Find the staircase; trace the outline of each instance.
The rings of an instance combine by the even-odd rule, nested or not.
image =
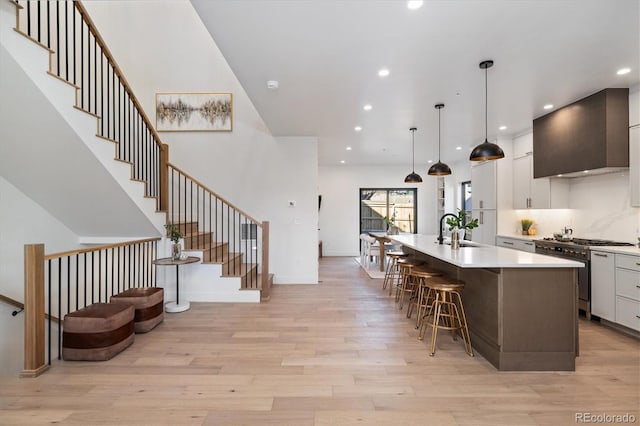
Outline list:
[[[274,275],[268,273],[268,222],[259,222],[175,166],[168,163],[168,146],[163,144],[81,3],[69,1],[21,1],[1,3],[0,50],[4,61],[10,61],[16,78],[22,78],[40,99],[38,103],[49,107],[48,115],[66,131],[66,136],[58,139],[78,141],[77,145],[46,151],[42,134],[37,134],[38,127],[25,122],[19,136],[32,142],[28,147],[43,165],[52,158],[68,161],[49,175],[41,175],[38,187],[27,185],[33,178],[21,172],[24,167],[15,167],[13,181],[24,182],[18,187],[79,234],[94,237],[138,237],[164,234],[165,223],[177,223],[184,234],[184,250],[202,258],[202,263],[181,270],[180,293],[192,301],[239,301],[256,302],[267,299]],[[66,168],[74,167],[76,163],[92,165],[84,171],[87,180],[95,183],[93,188],[78,183],[70,192],[60,177]],[[171,281],[175,274],[158,272],[158,277],[165,275],[168,298],[175,287]],[[3,166],[3,170],[11,170],[12,159],[5,158]],[[12,122],[0,122],[0,127],[16,129]],[[25,102],[16,90],[14,104]],[[66,210],[54,204],[56,199],[62,199]],[[84,202],[87,208],[79,214],[77,206]],[[12,92],[8,83],[5,91]]]

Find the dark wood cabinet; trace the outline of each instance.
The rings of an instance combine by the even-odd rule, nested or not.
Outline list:
[[[606,89],[533,120],[533,129],[534,177],[539,178],[606,168],[629,168],[629,117],[628,113],[629,103],[629,90],[625,88]]]

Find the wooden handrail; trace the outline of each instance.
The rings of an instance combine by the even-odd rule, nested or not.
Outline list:
[[[89,28],[102,50],[104,54],[108,59],[126,91],[140,114],[143,118],[147,126],[153,135],[156,143],[163,150],[163,144],[155,128],[152,124],[138,100],[134,94],[129,84],[102,37],[99,33],[95,24],[89,15],[82,2],[79,0],[74,2],[75,6],[87,24]]]
[[[24,304],[7,296],[0,294],[0,301],[21,309],[24,309]]]
[[[210,189],[205,185],[173,164],[168,162],[168,167],[172,168],[192,181],[198,185],[200,185],[203,189],[223,202],[227,204],[232,208],[246,217],[255,223],[258,227],[262,228],[261,222],[253,217],[224,198]]]
[[[93,247],[91,248],[74,250],[63,252],[46,255],[43,260],[50,260],[55,259],[86,253],[105,250],[113,248],[121,247],[145,243],[155,241],[159,241],[162,239],[159,237],[145,239],[129,241],[125,242],[112,244]]]

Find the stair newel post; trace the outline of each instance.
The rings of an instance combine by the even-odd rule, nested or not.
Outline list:
[[[269,221],[263,221],[261,226],[262,228],[262,245],[261,274],[261,288],[262,298],[268,298],[270,293],[269,280]]]
[[[24,246],[24,296],[25,300],[24,307],[24,370],[20,373],[20,377],[37,377],[49,368],[45,363],[45,297],[44,274],[44,244],[29,244]]]
[[[160,200],[159,211],[168,212],[169,208],[169,146],[166,144],[161,144],[160,157]]]

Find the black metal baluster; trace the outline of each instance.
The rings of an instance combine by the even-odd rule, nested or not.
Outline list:
[[[84,109],[85,86],[84,79],[84,20],[81,20],[80,27],[80,78],[81,104],[81,108]]]
[[[69,82],[69,40],[68,27],[69,29],[68,20],[68,2],[65,2],[65,9],[64,7],[65,13],[65,80]]]
[[[107,75],[106,81],[107,87],[106,94],[106,98],[103,93],[103,97],[105,98],[106,108],[106,112],[103,116],[103,121],[106,114],[106,118],[107,132],[106,136],[108,139],[110,135],[109,132],[109,128],[110,120],[109,122],[110,114],[110,97],[109,99],[110,93],[110,84],[109,75],[110,71],[109,62],[107,58],[107,67],[106,71]]]
[[[37,5],[37,41],[40,42],[41,40],[41,4],[38,0]]]
[[[122,291],[121,287],[122,279],[122,269],[121,250],[121,246],[117,246],[118,268],[118,281],[117,285],[118,293]]]
[[[92,250],[91,255],[91,297],[92,303],[95,303],[95,295],[94,297],[95,291],[95,275],[94,271],[95,267],[94,258],[94,253]]]
[[[97,251],[98,259],[98,302],[101,302],[102,292],[101,294],[102,288],[102,276],[101,274],[102,270],[101,265],[102,267],[102,251]],[[105,300],[105,304],[109,301]],[[105,282],[105,286],[106,288],[106,284]]]
[[[51,28],[50,3],[51,2],[47,1],[47,47],[50,48],[51,46],[51,37],[50,30]]]
[[[215,244],[214,245],[215,238],[215,234],[213,230],[212,223],[212,197],[210,193],[209,196],[209,225],[207,229],[211,232],[211,236],[210,237],[212,241],[211,242],[209,249],[209,258],[211,262],[213,260],[212,251],[215,248],[217,255],[217,248]]]
[[[91,111],[91,46],[90,29],[87,25],[87,84],[87,111]]]
[[[79,254],[76,254],[76,266],[75,270],[76,274],[75,278],[76,286],[76,305],[75,310],[79,310]]]
[[[112,295],[117,293],[114,293],[114,281],[115,283],[114,275],[115,267],[114,250],[115,250],[112,246],[111,251],[111,293]]]
[[[51,365],[51,350],[52,342],[51,344],[52,336],[52,294],[51,296],[52,288],[52,261],[51,259],[47,261],[48,265],[48,312],[47,310],[48,316],[48,364]]]
[[[62,258],[58,258],[58,307],[57,311],[59,320],[63,318],[61,314],[62,310],[61,306],[62,302],[62,292],[61,288],[62,284],[61,285],[62,277]],[[58,322],[58,358],[60,361],[61,357],[62,335],[60,332],[60,322]],[[50,316],[52,315],[50,311]]]
[[[97,97],[98,99],[97,92],[97,67],[98,63],[97,58],[97,40],[95,36],[95,34],[93,38],[94,42],[94,110],[94,114],[98,115],[97,104]]]
[[[83,264],[84,268],[84,278],[83,282],[84,288],[84,292],[83,297],[84,295],[84,300],[83,307],[87,306],[87,254],[85,251],[84,256],[84,260]]]
[[[67,309],[66,313],[68,313],[70,309],[71,303],[71,298],[70,300],[71,294],[70,282],[71,276],[70,264],[71,262],[71,257],[68,256],[67,259]],[[60,319],[64,319],[61,316]]]
[[[27,35],[31,36],[31,2],[29,1],[27,1]]]
[[[56,1],[56,47],[57,45],[56,52],[56,60],[57,66],[56,71],[56,75],[60,77],[60,20],[60,3]],[[39,39],[39,33],[38,36]]]
[[[73,38],[73,80],[74,86],[77,82],[76,81],[77,68],[76,53],[76,16],[77,12],[75,8],[75,1],[72,13],[72,20],[73,30],[72,34]]]
[[[101,46],[100,51],[100,97],[101,101],[100,103],[101,107],[100,114],[100,124],[101,128],[100,135],[104,137],[104,123],[105,119],[104,108],[105,101],[104,92],[104,74],[103,76],[104,68],[104,56],[103,51]],[[97,112],[97,105],[96,107],[96,114]]]

